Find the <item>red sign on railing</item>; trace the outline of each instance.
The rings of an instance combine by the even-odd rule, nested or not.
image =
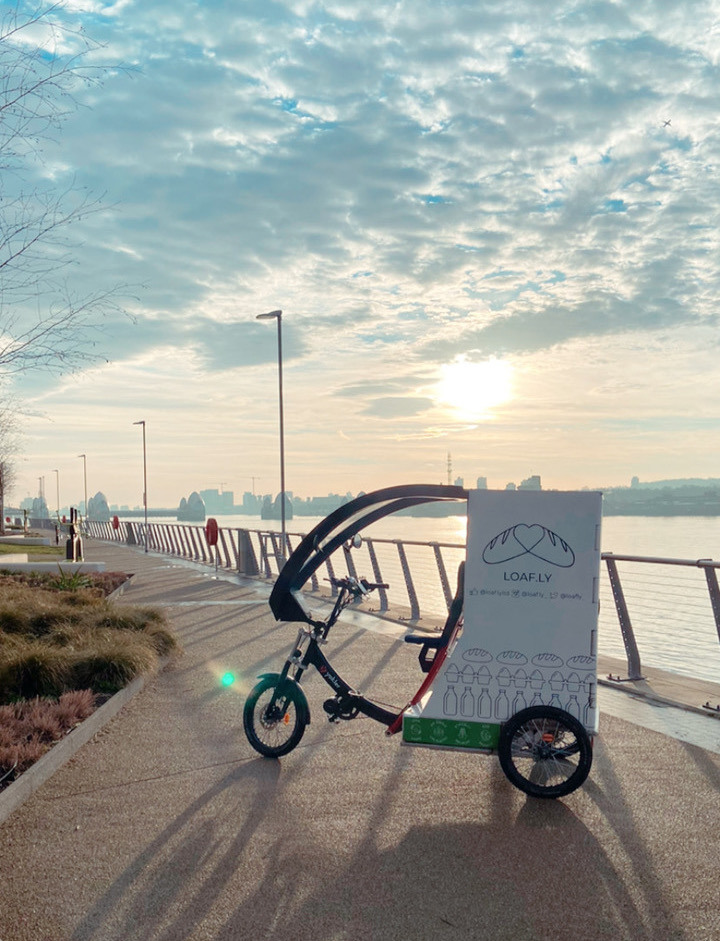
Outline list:
[[[212,547],[217,545],[218,541],[218,533],[219,533],[217,520],[213,518],[209,518],[206,522],[205,529],[205,533],[208,545]]]

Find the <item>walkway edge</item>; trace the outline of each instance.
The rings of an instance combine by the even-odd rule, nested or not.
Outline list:
[[[138,676],[125,687],[114,695],[67,735],[56,743],[51,749],[0,793],[0,825],[58,770],[72,758],[82,746],[92,739],[133,697],[143,689],[147,681],[158,674],[154,673],[146,676]]]

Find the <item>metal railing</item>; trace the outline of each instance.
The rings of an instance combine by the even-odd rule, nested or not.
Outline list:
[[[651,665],[713,682],[720,682],[720,591],[717,574],[720,563],[709,559],[691,560],[603,553],[602,558],[608,578],[602,578],[600,596],[600,653],[621,658],[627,665],[626,675],[615,679],[642,680],[641,646]],[[408,621],[428,630],[441,627],[455,591],[458,566],[465,556],[465,544],[371,538],[364,536],[362,545],[351,553],[338,553],[324,562],[326,579],[340,575],[333,566],[342,565],[350,575],[363,574],[391,586],[376,593],[374,613]],[[149,522],[147,536],[149,549],[257,578],[273,580],[279,572],[281,557],[281,534],[277,531],[219,528],[217,546],[209,546],[204,527],[194,524]],[[145,528],[142,522],[122,521],[116,529],[111,523],[86,522],[87,533],[96,538],[140,546],[145,545]],[[286,551],[291,553],[305,534],[288,533]],[[308,589],[319,592],[321,581],[316,572]]]

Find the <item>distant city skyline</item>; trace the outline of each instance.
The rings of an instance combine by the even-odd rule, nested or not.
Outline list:
[[[279,494],[273,492],[252,494],[249,490],[238,496],[231,490],[220,491],[216,488],[199,488],[184,495],[175,502],[166,504],[149,504],[149,509],[174,511],[193,493],[198,493],[205,503],[207,515],[226,515],[240,512],[259,513],[263,500],[275,500]],[[574,489],[583,490],[601,490],[607,492],[635,492],[655,489],[691,487],[701,490],[703,486],[720,489],[720,478],[685,478],[642,481],[634,475],[628,483],[615,486],[583,486]],[[539,475],[532,475],[517,483],[509,481],[503,486],[490,486],[484,476],[469,482],[457,476],[451,483],[455,486],[465,486],[469,489],[536,490],[558,489],[545,487]],[[330,511],[342,500],[354,498],[362,491],[331,491],[323,494],[301,495],[288,491],[288,495],[296,504],[316,502],[321,516]],[[140,504],[119,503],[101,490],[112,512],[141,512],[144,507]],[[40,497],[26,496],[22,501],[10,501],[5,505],[10,508],[30,510]],[[71,507],[85,513],[84,500],[59,505],[60,514],[69,514]],[[45,493],[44,499],[50,516],[54,516],[59,508]],[[98,493],[93,493],[88,495],[90,504]],[[447,483],[447,481],[429,481],[429,483]]]

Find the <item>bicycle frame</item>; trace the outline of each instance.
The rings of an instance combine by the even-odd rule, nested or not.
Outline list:
[[[321,648],[340,613],[353,599],[344,587],[337,598],[331,614],[326,622],[311,622],[299,629],[293,651],[286,661],[280,674],[281,681],[288,680],[299,686],[303,674],[308,667],[314,666],[320,675],[335,693],[336,709],[329,705],[333,700],[327,702],[324,707],[332,719],[337,720],[354,718],[359,712],[380,723],[389,726],[396,722],[400,713],[387,710],[365,698],[348,683],[329,662]]]

